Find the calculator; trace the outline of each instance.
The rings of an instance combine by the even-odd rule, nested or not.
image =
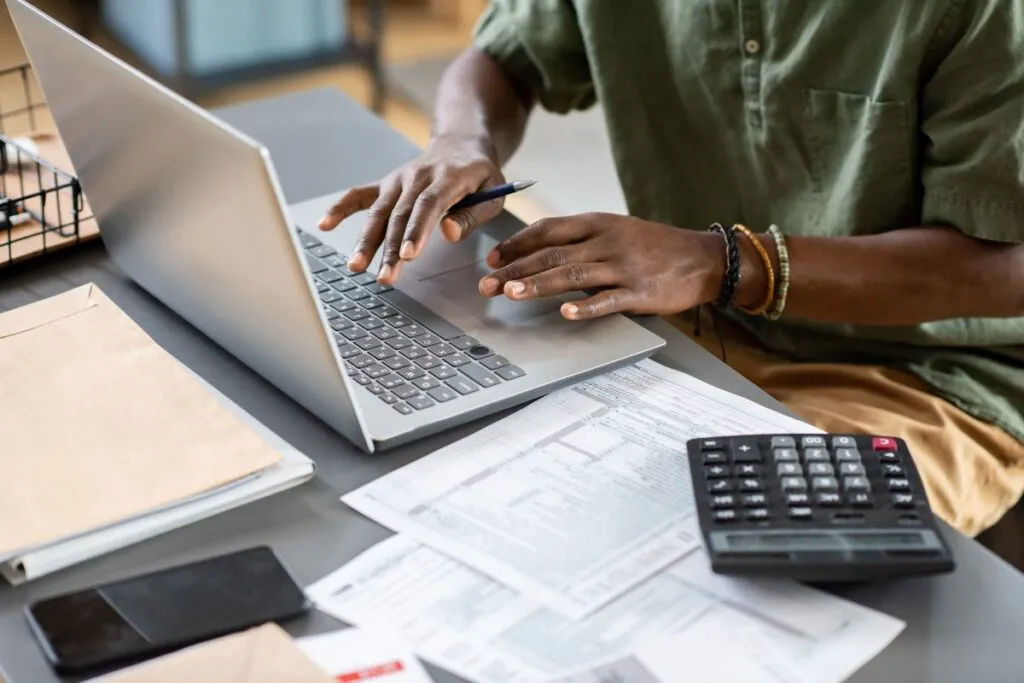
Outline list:
[[[857,582],[904,576],[934,574],[952,571],[955,563],[929,506],[926,493],[905,441],[899,438],[865,435],[815,434],[772,434],[693,439],[686,444],[700,526],[713,571],[720,574],[785,577],[809,583]]]

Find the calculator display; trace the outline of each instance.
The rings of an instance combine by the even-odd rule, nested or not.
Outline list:
[[[719,551],[747,552],[810,551],[852,551],[925,549],[934,547],[928,532],[914,532],[910,533],[896,532],[863,533],[851,532],[836,533],[822,532],[797,533],[736,532],[715,534]]]

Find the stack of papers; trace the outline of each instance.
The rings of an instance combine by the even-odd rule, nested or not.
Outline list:
[[[3,379],[4,406],[0,414],[0,519],[0,574],[13,583],[23,582],[160,534],[295,485],[310,478],[315,470],[313,463],[280,440],[156,345],[138,326],[94,286],[90,285],[0,315],[0,375]]]
[[[706,680],[785,683],[842,681],[887,645],[905,627],[901,621],[790,581],[736,580],[715,575],[701,546],[684,443],[691,438],[769,432],[813,432],[818,430],[648,360],[555,393],[473,435],[344,496],[345,503],[399,533],[308,588],[319,609],[355,625],[393,628],[425,659],[469,679],[488,683]]]

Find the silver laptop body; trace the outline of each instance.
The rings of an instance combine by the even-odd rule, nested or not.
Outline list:
[[[361,230],[363,215],[356,215],[330,234],[319,234],[315,226],[337,194],[287,207],[266,148],[76,34],[22,0],[6,1],[113,261],[140,286],[366,452],[394,446],[532,399],[568,383],[651,355],[665,342],[622,315],[584,323],[563,321],[557,310],[562,300],[522,303],[481,297],[477,289],[488,251],[519,224],[505,214],[463,244],[448,244],[437,231],[420,257],[405,267],[396,289],[390,292],[345,275],[339,265]]]

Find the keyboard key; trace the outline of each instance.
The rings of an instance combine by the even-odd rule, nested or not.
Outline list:
[[[798,463],[786,462],[777,464],[777,472],[779,477],[794,476],[802,476],[802,468]]]
[[[425,372],[416,366],[409,366],[398,371],[399,375],[408,381],[415,380],[425,376]]]
[[[433,376],[438,379],[443,380],[455,377],[458,373],[453,369],[439,364],[431,368],[426,367],[425,361],[433,361],[435,364],[439,362],[435,359],[427,357],[422,359],[418,359],[417,363],[421,368],[428,369]]]
[[[505,357],[497,355],[492,355],[491,357],[483,359],[480,363],[489,370],[496,370],[509,365],[509,361]]]
[[[842,498],[840,494],[835,492],[820,492],[816,494],[815,498],[817,505],[827,507],[834,507],[842,504]]]
[[[897,464],[887,463],[881,464],[883,476],[887,477],[905,477],[906,473],[903,467]]]
[[[463,336],[450,340],[450,342],[457,350],[464,351],[480,343],[475,338],[468,336]]]
[[[411,360],[423,357],[427,355],[427,351],[420,347],[412,344],[401,350],[402,355]]]
[[[831,440],[831,445],[833,450],[844,448],[850,448],[854,449],[857,448],[856,439],[852,436],[842,435],[840,436],[833,436]]]
[[[410,398],[419,394],[419,390],[413,385],[403,383],[393,388],[392,391],[397,397],[404,400]]]
[[[365,330],[354,326],[340,332],[347,340],[354,341],[366,337],[370,334]]]
[[[334,309],[326,307],[322,307],[325,312],[327,320],[330,321],[340,318],[340,314]]]
[[[366,310],[371,310],[384,306],[377,298],[369,297],[359,303]]]
[[[717,479],[709,482],[708,489],[710,493],[717,493],[730,492],[733,490],[733,486],[732,482],[726,479]]]
[[[816,448],[825,448],[826,445],[825,436],[806,436],[801,438],[801,445],[803,449]]]
[[[771,438],[770,444],[772,449],[793,449],[796,445],[793,437],[785,436],[776,436]]]
[[[336,250],[329,246],[322,243],[308,250],[308,253],[317,258],[324,258],[336,254]]]
[[[331,283],[333,289],[340,292],[346,292],[350,291],[355,288],[355,285],[346,279],[341,279]]]
[[[517,366],[509,365],[504,367],[500,368],[495,371],[497,375],[506,381],[510,381],[516,379],[525,375],[525,371]]]
[[[318,294],[322,294],[331,290],[330,286],[324,283],[318,283],[316,287]]]
[[[424,355],[414,361],[418,366],[425,370],[432,370],[439,367],[442,367],[442,362],[439,360],[428,355]],[[450,375],[446,376],[451,376],[455,374],[455,370],[452,370]]]
[[[350,376],[357,384],[364,386],[370,384],[372,380],[368,377],[361,373],[355,373]]]
[[[908,493],[893,493],[890,499],[893,506],[899,508],[911,508],[915,507],[915,504],[913,495]]]
[[[426,334],[417,336],[415,340],[418,345],[422,347],[430,347],[442,343],[442,340],[436,335],[428,331]]]
[[[827,450],[823,448],[809,448],[804,451],[804,460],[806,463],[817,462],[830,462],[829,454]]]
[[[900,463],[900,458],[898,454],[894,452],[879,452],[878,455],[878,460],[882,463]]]
[[[705,477],[708,479],[722,478],[726,478],[730,476],[730,472],[728,467],[723,465],[712,465],[704,468]]]
[[[464,351],[471,357],[477,359],[481,359],[493,354],[493,351],[488,347],[481,345],[475,345]]]
[[[897,450],[897,444],[894,439],[886,437],[874,437],[872,440],[872,449],[875,451],[880,451],[889,452]]]
[[[813,513],[811,507],[793,507],[789,509],[789,516],[791,519],[804,521],[813,519]]]
[[[350,328],[354,323],[348,319],[343,317],[339,317],[330,323],[332,329],[340,331],[346,329]]]
[[[375,318],[370,317],[359,321],[360,326],[364,329],[371,331],[386,327],[384,323],[379,320]]]
[[[397,350],[401,350],[411,345],[413,343],[405,337],[398,336],[396,332],[393,338],[386,340],[387,345]],[[380,334],[376,335],[380,338]]]
[[[458,392],[463,395],[469,394],[478,391],[479,387],[474,383],[462,377],[453,377],[445,381],[447,385]]]
[[[418,395],[408,399],[408,404],[417,410],[422,410],[435,406],[435,402],[428,397],[423,395]]]
[[[463,354],[455,354],[444,359],[447,363],[453,367],[460,367],[468,364],[471,362],[469,358]]]
[[[393,407],[395,410],[404,415],[408,415],[413,413],[413,408],[408,405],[404,403],[396,403]]]
[[[839,482],[835,477],[829,476],[818,476],[811,479],[812,488],[816,491],[820,491],[824,490],[829,491],[838,490],[839,486]]]
[[[719,522],[726,522],[735,521],[737,518],[737,514],[735,510],[731,509],[714,510],[711,515],[713,520]]]
[[[319,240],[312,235],[301,230],[297,230],[297,235],[301,245],[305,249],[311,249],[322,244]]]
[[[352,278],[355,283],[361,285],[368,285],[376,283],[376,274],[369,272],[364,272],[354,276]]]
[[[371,315],[363,309],[355,308],[344,313],[345,316],[351,320],[356,321],[362,320],[369,317]]]
[[[345,257],[339,254],[334,254],[324,258],[323,262],[329,266],[338,270],[349,277],[356,274],[352,271],[347,268],[347,261]]]
[[[857,463],[861,461],[860,453],[856,449],[848,448],[840,448],[835,450],[835,462],[842,463],[848,462]]]
[[[808,474],[812,476],[833,476],[835,473],[831,464],[822,462],[812,462],[807,467]]]
[[[357,309],[357,304],[346,299],[339,299],[338,301],[331,303],[331,307],[336,311],[340,313],[345,313],[349,311]]]
[[[732,454],[735,461],[740,462],[760,462],[760,451],[755,439],[745,438],[738,438],[731,441],[732,447]]]
[[[395,356],[398,352],[387,346],[382,345],[369,351],[371,356],[378,360],[384,360]]]
[[[397,398],[391,394],[387,392],[378,395],[379,399],[388,404],[393,404],[397,402]]]
[[[711,506],[715,509],[730,508],[735,506],[735,497],[731,494],[722,494],[722,495],[711,496]]]
[[[384,341],[396,338],[398,334],[395,330],[389,327],[382,325],[382,326],[373,331],[374,336]]]
[[[392,327],[399,328],[413,324],[411,320],[400,314],[397,314],[388,318],[387,317],[387,321]]]
[[[392,373],[380,377],[377,382],[387,389],[391,389],[401,384],[405,381],[396,374]]]
[[[745,513],[745,519],[752,521],[761,521],[769,519],[769,511],[764,508],[749,509]]]
[[[710,451],[703,453],[703,465],[723,464],[727,464],[728,460],[725,453],[722,451]]]
[[[741,477],[757,477],[761,476],[761,467],[756,464],[738,464],[736,468],[736,476]]]
[[[861,507],[868,508],[873,506],[873,500],[870,494],[865,492],[856,492],[848,494],[847,498],[850,504],[855,507]]]
[[[462,331],[432,311],[399,290],[393,290],[379,295],[382,300],[402,311],[442,339],[452,339],[463,335]]]
[[[431,353],[436,356],[441,358],[457,353],[456,349],[452,345],[445,343],[430,348]]]
[[[844,478],[844,489],[848,492],[853,492],[857,491],[868,492],[870,491],[870,484],[867,478],[862,476],[853,476]]]
[[[310,271],[314,274],[320,273],[325,271],[329,268],[324,262],[313,256],[307,253],[306,258]]]
[[[428,391],[440,386],[440,382],[433,377],[425,376],[413,381],[413,384],[422,391]]]
[[[482,387],[487,388],[497,385],[500,381],[494,374],[477,364],[469,364],[460,368],[461,372],[477,383]]]
[[[341,347],[339,351],[340,355],[343,360],[348,360],[360,354],[361,350],[357,347],[353,345],[348,345],[344,347]]]
[[[415,323],[411,324],[400,328],[402,333],[406,336],[412,338],[426,333],[426,329]]]
[[[379,294],[384,292],[391,291],[392,287],[378,282],[374,282],[367,285],[366,288],[369,291],[374,294]]]
[[[787,462],[797,462],[799,459],[797,451],[792,448],[780,448],[774,450],[774,459],[776,463]]]
[[[340,281],[347,281],[344,275],[336,270],[330,269],[318,274],[317,278],[327,283],[332,283]]]
[[[439,402],[446,402],[455,398],[459,395],[456,392],[446,386],[440,386],[427,390],[427,394],[435,400]]]
[[[335,290],[329,290],[319,294],[319,297],[322,302],[328,304],[342,299],[343,295]]]
[[[807,481],[802,477],[798,477],[795,476],[791,477],[782,477],[780,480],[780,484],[783,491],[804,490],[807,488]]]
[[[372,296],[365,289],[357,288],[349,292],[345,295],[348,299],[355,302],[359,302]]]
[[[384,360],[384,364],[393,370],[397,370],[406,367],[410,365],[410,361],[404,357],[398,356],[397,356]]]
[[[373,394],[377,395],[381,394],[384,390],[381,386],[375,383],[372,383],[365,388]]]
[[[354,368],[361,369],[367,367],[374,363],[374,358],[362,353],[347,360]]]
[[[865,469],[861,463],[847,462],[842,462],[839,467],[839,471],[842,476],[865,476]]]
[[[897,491],[902,492],[911,490],[909,479],[903,478],[887,479],[887,486],[890,491]]]
[[[745,507],[762,507],[767,504],[767,500],[765,494],[759,493],[747,494],[742,496],[742,505]]]
[[[759,479],[749,478],[739,480],[739,489],[744,492],[749,492],[760,491],[764,489],[764,485]]]
[[[798,492],[793,492],[785,494],[785,499],[787,506],[803,506],[809,504],[809,498],[806,493]]]
[[[374,311],[375,315],[379,318],[386,319],[399,315],[396,310],[388,306],[382,306]]]
[[[355,341],[355,345],[364,350],[369,350],[384,345],[381,341],[375,337],[369,335]]]
[[[364,368],[363,372],[369,377],[373,379],[378,379],[389,373],[389,370],[378,362]]]

